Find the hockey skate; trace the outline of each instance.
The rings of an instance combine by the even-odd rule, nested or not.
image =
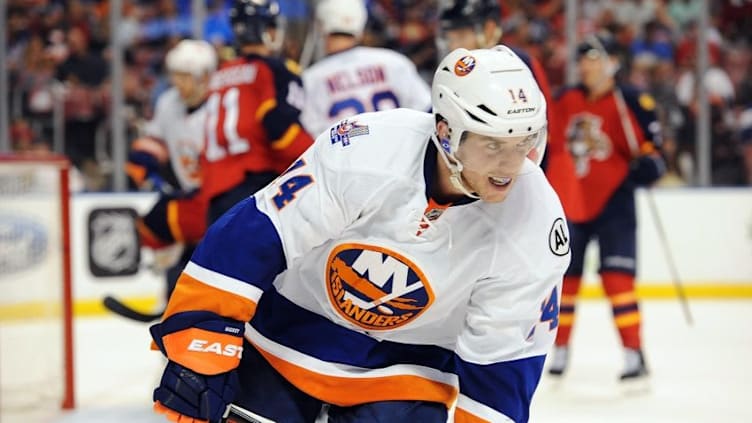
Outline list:
[[[648,391],[650,387],[649,382],[649,372],[647,368],[642,350],[638,349],[625,348],[625,366],[624,370],[620,376],[620,381],[624,392],[628,394],[633,394]]]
[[[555,376],[562,376],[566,368],[568,362],[568,358],[569,350],[567,346],[556,346],[553,351],[551,365],[548,370],[548,374]]]

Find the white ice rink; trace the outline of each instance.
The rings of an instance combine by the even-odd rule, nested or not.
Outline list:
[[[685,323],[679,304],[674,301],[643,301],[644,344],[649,367],[652,373],[651,391],[639,394],[624,394],[616,381],[622,365],[622,357],[608,307],[604,299],[580,302],[572,344],[572,359],[566,376],[557,382],[544,374],[531,411],[531,422],[617,423],[622,422],[703,422],[752,423],[752,404],[748,404],[752,390],[752,300],[742,301],[719,300],[707,301],[693,300],[690,305],[696,322],[691,328]],[[148,350],[149,340],[147,326],[115,317],[78,319],[75,326],[77,409],[71,413],[29,412],[8,414],[6,409],[0,416],[1,423],[69,423],[73,422],[152,423],[168,421],[151,413],[151,391],[158,378],[162,364],[160,354]]]

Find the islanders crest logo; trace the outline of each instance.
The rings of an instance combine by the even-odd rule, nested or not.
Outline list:
[[[404,256],[384,248],[361,244],[342,244],[333,249],[327,261],[326,276],[327,291],[332,307],[346,320],[367,330],[387,330],[401,326],[413,320],[430,307],[434,299],[434,294],[425,276],[419,268]]]
[[[454,68],[454,73],[458,76],[462,77],[467,75],[472,72],[476,65],[476,59],[472,56],[464,56],[455,63]]]

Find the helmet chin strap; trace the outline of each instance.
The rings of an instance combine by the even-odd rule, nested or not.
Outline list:
[[[440,156],[451,172],[450,179],[451,184],[457,189],[461,191],[465,196],[476,199],[480,198],[478,195],[468,189],[463,183],[461,174],[463,167],[460,161],[453,157],[454,163],[450,161],[448,156],[437,136],[433,135],[431,138],[436,145],[440,152]]]

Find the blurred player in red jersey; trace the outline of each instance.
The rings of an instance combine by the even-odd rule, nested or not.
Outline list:
[[[209,82],[211,92],[207,101],[207,115],[204,150],[200,162],[202,174],[202,195],[209,199],[209,223],[213,222],[222,214],[237,202],[249,196],[270,182],[290,165],[312,143],[312,139],[302,128],[298,118],[304,101],[303,90],[296,63],[271,56],[281,47],[283,33],[278,24],[280,8],[275,0],[236,0],[229,11],[238,58],[221,66]]]
[[[611,36],[605,33],[587,37],[577,50],[581,84],[564,90],[554,103],[553,116],[557,121],[554,126],[562,133],[553,134],[554,139],[565,138],[574,161],[583,196],[581,215],[569,215],[572,261],[564,280],[560,311],[560,323],[553,360],[548,372],[554,375],[562,375],[567,365],[569,352],[568,345],[574,318],[575,302],[581,283],[585,249],[590,240],[597,239],[600,252],[600,275],[605,292],[612,305],[614,319],[625,351],[626,361],[621,381],[644,380],[648,373],[643,354],[640,333],[641,317],[635,292],[636,254],[636,218],[634,192],[636,187],[650,185],[665,172],[664,162],[657,150],[660,143],[660,127],[654,110],[656,102],[648,94],[637,92],[634,88],[617,84],[616,77],[620,64],[617,45]]]
[[[458,48],[490,48],[499,43],[502,35],[501,18],[501,0],[453,0],[444,3],[439,12],[439,21],[438,42],[440,51]],[[552,109],[548,108],[548,135],[547,143],[539,146],[528,157],[542,166],[552,186],[559,195],[567,215],[579,215],[581,205],[579,185],[575,176],[573,160],[566,149],[564,137],[551,137],[551,135],[561,133],[554,128],[555,122],[551,117]],[[552,98],[548,79],[540,62],[519,48],[511,48],[531,70],[546,100],[550,105]]]

